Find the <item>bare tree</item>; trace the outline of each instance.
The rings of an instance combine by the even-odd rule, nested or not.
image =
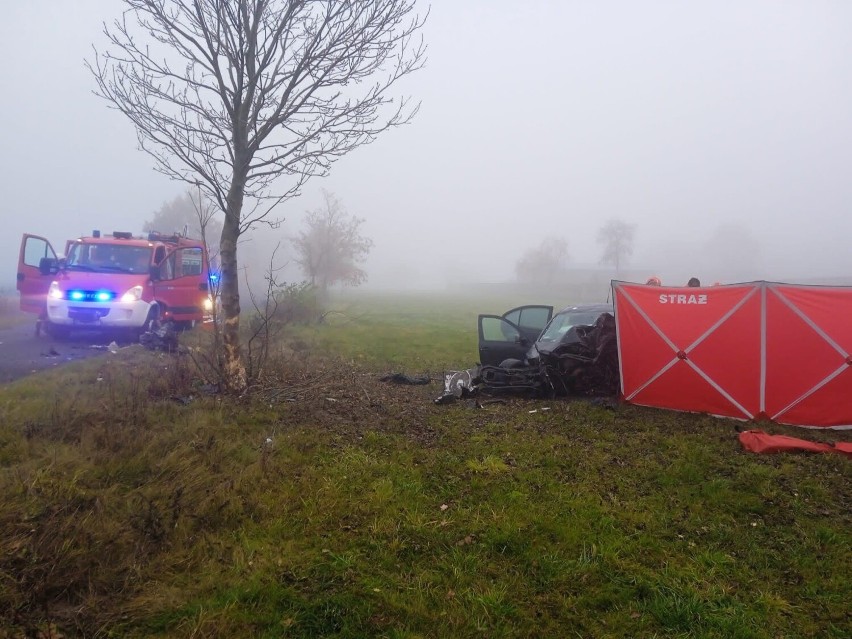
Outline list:
[[[297,262],[312,285],[318,286],[324,294],[328,287],[339,282],[351,286],[356,286],[366,281],[366,272],[357,265],[365,260],[373,244],[372,240],[361,235],[360,228],[364,220],[348,214],[339,201],[334,195],[324,190],[325,206],[307,213],[305,220],[306,229],[293,239]]]
[[[560,274],[564,273],[568,257],[567,241],[562,238],[547,238],[537,247],[526,251],[516,264],[515,269],[518,280],[524,282],[534,282],[548,284],[552,283]]]
[[[103,28],[109,44],[86,63],[96,79],[98,93],[134,123],[140,147],[154,157],[157,169],[172,178],[196,184],[212,198],[224,214],[220,245],[222,276],[223,341],[226,376],[233,391],[247,386],[239,333],[240,306],[237,249],[238,237],[258,221],[276,221],[266,217],[279,202],[297,195],[308,178],[327,174],[333,161],[357,147],[372,142],[381,132],[410,121],[419,107],[406,98],[395,100],[388,94],[397,81],[423,66],[426,46],[418,35],[425,19],[414,12],[414,0],[123,0],[127,8],[120,19]]]
[[[165,233],[184,233],[190,237],[204,239],[206,235],[212,237],[221,236],[222,223],[215,219],[218,209],[213,201],[202,193],[194,194],[191,189],[183,194],[176,197],[172,200],[163,203],[159,210],[155,212],[152,218],[144,223],[143,228],[144,232],[159,231]]]
[[[598,243],[603,245],[603,251],[600,263],[613,266],[618,274],[626,260],[632,255],[634,246],[635,226],[618,219],[610,219],[598,232]]]

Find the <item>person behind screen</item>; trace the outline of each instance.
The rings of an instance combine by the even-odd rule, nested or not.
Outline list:
[[[701,286],[699,278],[693,277],[688,281],[687,286],[690,287],[699,287]]]
[[[660,278],[656,276],[652,276],[646,281],[646,285],[653,286],[661,286],[661,282]]]

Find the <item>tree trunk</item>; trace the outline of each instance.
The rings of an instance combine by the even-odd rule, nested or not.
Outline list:
[[[224,353],[224,378],[230,392],[242,393],[247,387],[247,374],[242,358],[240,338],[240,314],[239,277],[237,254],[237,243],[240,233],[240,219],[246,178],[235,173],[228,194],[227,207],[220,241],[221,283],[220,291],[222,308],[224,318],[222,330]]]

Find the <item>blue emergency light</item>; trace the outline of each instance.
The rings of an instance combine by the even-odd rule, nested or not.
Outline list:
[[[114,292],[106,290],[88,291],[75,289],[67,291],[67,299],[74,301],[88,301],[105,302],[112,301],[116,296]]]

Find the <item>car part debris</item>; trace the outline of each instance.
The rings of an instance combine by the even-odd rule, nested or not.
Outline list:
[[[379,378],[379,381],[390,383],[406,385],[426,385],[430,383],[431,379],[428,375],[418,376],[409,376],[399,372],[395,373],[392,373]]]
[[[481,371],[481,382],[484,388],[491,392],[525,392],[538,393],[542,388],[543,383],[541,371],[539,366],[510,367],[494,366],[482,366]]]
[[[174,323],[170,321],[164,322],[156,322],[152,323],[150,330],[144,333],[140,337],[140,343],[146,348],[150,350],[157,350],[169,352],[176,352],[178,349],[178,330]]]
[[[435,399],[433,403],[440,404],[446,404],[451,403],[460,398],[471,395],[475,392],[480,375],[480,367],[477,366],[473,368],[461,371],[453,371],[449,372],[444,375],[444,387],[442,395]]]

